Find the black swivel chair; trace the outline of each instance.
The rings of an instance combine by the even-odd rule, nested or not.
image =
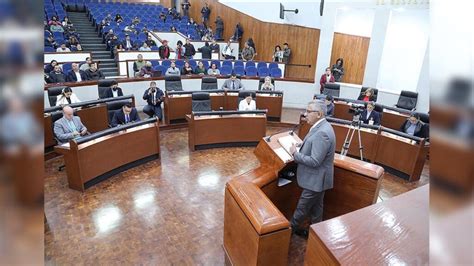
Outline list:
[[[396,107],[399,108],[409,110],[414,110],[416,109],[418,94],[417,92],[405,91],[401,91]]]
[[[211,111],[211,104],[210,97],[209,93],[205,92],[193,92],[192,95],[192,110],[193,112],[202,111]]]
[[[99,99],[102,99],[107,98],[106,93],[107,91],[115,81],[114,79],[103,79],[98,81],[98,91]]]
[[[217,82],[217,78],[215,77],[203,77],[202,79],[201,86],[201,90],[216,90],[218,89]]]
[[[131,103],[133,102],[130,100],[119,100],[117,101],[106,102],[108,115],[108,119],[109,127],[112,121],[113,118],[114,112],[122,108],[124,104]]]
[[[373,92],[374,98],[373,102],[374,101],[375,102],[377,101],[378,93],[378,89],[375,88],[371,88]],[[370,87],[362,87],[360,93],[360,95],[365,95],[365,91]]]
[[[379,113],[380,117],[380,120],[382,120],[383,112],[383,105],[379,104],[376,103],[374,107],[374,110]]]
[[[181,79],[181,78],[182,77],[173,75],[174,76],[166,76],[165,79],[165,90],[168,91],[183,91]]]
[[[63,89],[67,87],[65,86],[60,86],[58,87],[51,87],[47,89],[48,93],[48,97],[51,108],[52,107],[56,106],[57,96],[61,94]]]
[[[420,118],[420,122],[421,120],[424,124],[422,130],[422,137],[428,140],[429,138],[429,114],[423,113],[418,113],[418,114]]]
[[[335,97],[339,97],[340,93],[340,85],[335,83],[326,83],[324,86],[323,94],[326,95],[330,95],[334,98]]]
[[[259,85],[258,90],[260,90],[265,81],[265,77],[261,77],[259,80]],[[271,78],[271,81],[272,85],[275,85],[275,81],[274,78]]]

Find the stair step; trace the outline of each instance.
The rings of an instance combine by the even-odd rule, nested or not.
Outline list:
[[[92,53],[96,55],[107,54],[107,55],[110,54],[110,51],[100,50],[96,50],[92,52]]]

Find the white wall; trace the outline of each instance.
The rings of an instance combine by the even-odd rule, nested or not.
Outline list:
[[[335,32],[347,34],[367,37],[371,37],[374,21],[375,9],[369,9],[349,8],[344,7],[337,9],[337,11],[334,29]]]

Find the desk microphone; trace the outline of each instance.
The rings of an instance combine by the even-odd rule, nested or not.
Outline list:
[[[285,132],[287,130],[282,130],[284,131],[280,131],[276,133],[272,134],[265,138],[266,143],[267,142],[270,142],[272,137],[275,135]],[[292,137],[294,134],[294,132],[299,125],[298,123],[297,125],[295,125],[291,131],[289,133]]]

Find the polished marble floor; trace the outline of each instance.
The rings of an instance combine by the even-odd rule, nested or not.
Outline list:
[[[233,176],[243,173],[257,166],[258,162],[254,155],[252,147],[220,148],[190,152],[187,143],[187,128],[161,131],[161,160],[153,161],[121,173],[90,188],[84,193],[68,189],[65,171],[59,173],[56,168],[64,162],[61,157],[46,162],[45,191],[45,213],[47,220],[45,235],[45,260],[48,265],[69,265],[73,264],[90,265],[128,265],[132,264],[159,265],[224,265],[223,235],[224,184]],[[424,184],[428,183],[428,168],[426,165],[420,182],[410,183],[388,174],[383,179],[379,200],[384,200]],[[306,245],[306,241],[294,235],[291,243],[289,264],[294,265],[302,265]],[[295,122],[293,116],[298,117],[299,111],[295,110],[285,122]],[[268,134],[279,131],[284,128],[268,127]]]

